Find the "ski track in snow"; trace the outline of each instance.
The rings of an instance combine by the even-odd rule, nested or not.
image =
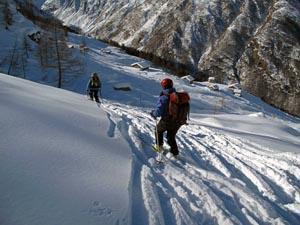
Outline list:
[[[239,224],[298,224],[300,220],[300,215],[288,207],[291,205],[299,208],[300,196],[300,160],[296,153],[278,153],[250,141],[240,140],[233,136],[222,134],[200,125],[192,124],[182,127],[178,133],[177,140],[180,151],[180,161],[174,161],[165,159],[163,164],[157,164],[155,160],[156,154],[151,148],[154,138],[154,132],[155,122],[148,113],[138,108],[134,110],[134,116],[132,108],[125,105],[110,102],[101,105],[102,109],[106,111],[114,129],[117,123],[121,133],[132,146],[134,161],[133,187],[132,224],[141,224],[142,221],[148,224]],[[120,116],[123,121],[115,121],[116,115]],[[144,199],[144,205],[140,205],[138,198]],[[113,135],[111,130],[109,135]]]

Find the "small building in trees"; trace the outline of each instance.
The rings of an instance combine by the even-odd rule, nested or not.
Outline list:
[[[146,70],[150,68],[151,64],[147,62],[143,61],[144,62],[138,62],[131,64],[131,67],[137,68],[141,70]]]

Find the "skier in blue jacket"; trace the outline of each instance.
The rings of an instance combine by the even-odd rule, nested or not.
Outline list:
[[[170,148],[170,153],[172,153],[175,158],[177,158],[179,153],[178,148],[176,141],[176,135],[181,125],[180,125],[172,120],[169,116],[169,104],[170,100],[169,95],[177,90],[173,87],[173,83],[171,79],[167,78],[166,78],[161,81],[161,85],[163,89],[158,100],[156,104],[156,109],[152,111],[150,113],[153,118],[161,117],[161,118],[155,129],[156,144],[154,147],[156,151],[161,152],[163,151],[163,135],[166,130],[167,134],[167,143],[169,144]]]

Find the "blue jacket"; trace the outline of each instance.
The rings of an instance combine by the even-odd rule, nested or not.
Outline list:
[[[166,118],[169,114],[169,95],[177,90],[174,89],[176,88],[169,88],[171,89],[166,89],[162,91],[158,100],[156,104],[156,109],[152,112],[154,117],[159,117]]]

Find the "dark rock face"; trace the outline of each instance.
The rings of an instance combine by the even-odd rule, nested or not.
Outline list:
[[[200,0],[196,1],[190,0],[157,1],[153,0],[137,1],[91,0],[87,2],[83,1],[61,0],[61,5],[53,0],[47,0],[43,8],[52,11],[56,16],[67,24],[80,27],[83,32],[103,40],[115,42],[122,46],[136,50],[142,55],[147,55],[159,61],[171,62],[173,69],[188,68],[189,72],[201,70],[208,76],[215,76],[218,82],[232,82],[240,81],[245,89],[269,103],[294,115],[300,116],[300,0]]]
[[[291,114],[298,116],[300,115],[300,33],[299,2],[294,1],[294,8],[292,3],[287,7],[291,10],[282,11],[282,7],[279,3],[273,5],[269,12],[269,16],[266,21],[248,45],[239,61],[238,66],[240,72],[240,76],[245,89],[257,96],[261,97],[265,101]],[[298,10],[298,17],[291,12],[295,11],[296,6]]]

